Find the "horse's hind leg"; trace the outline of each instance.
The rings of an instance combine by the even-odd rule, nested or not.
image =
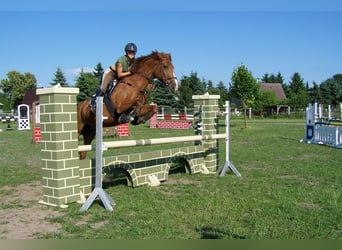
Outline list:
[[[88,125],[85,125],[82,131],[83,138],[84,142],[84,145],[90,145],[92,141],[95,137],[96,133],[96,128]],[[79,152],[80,160],[82,160],[86,158],[87,152],[85,151],[81,152]]]
[[[157,106],[153,104],[149,105],[143,105],[139,112],[134,118],[134,119],[131,123],[131,124],[136,125],[143,123],[150,119],[158,110],[157,111]]]

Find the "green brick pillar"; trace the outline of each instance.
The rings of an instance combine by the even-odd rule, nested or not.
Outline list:
[[[210,95],[207,94],[203,95],[195,95],[191,97],[194,101],[194,111],[197,113],[202,105],[202,116],[203,128],[202,135],[208,135],[217,134],[218,129],[217,128],[217,117],[219,109],[218,106],[218,101],[221,97],[218,95]],[[203,143],[204,149],[207,151],[204,161],[206,168],[211,172],[216,172],[217,168],[217,140],[204,140]]]
[[[42,141],[42,147],[41,154],[43,163],[42,172],[43,200],[38,202],[42,204],[60,207],[67,207],[66,203],[74,202],[80,200],[80,186],[78,143],[77,124],[77,118],[76,97],[79,92],[79,88],[73,88],[53,87],[51,88],[37,89],[37,93],[40,103],[40,121]]]

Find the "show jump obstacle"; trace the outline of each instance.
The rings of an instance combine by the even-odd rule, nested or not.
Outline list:
[[[164,112],[160,113],[162,114],[157,113],[153,115],[150,119],[150,128],[154,128],[175,129],[188,129],[191,127],[193,120],[193,115],[187,115],[186,113],[178,114],[164,114]]]
[[[306,130],[305,135],[301,142],[305,141],[304,142],[316,144],[322,144],[330,146],[336,148],[342,148],[342,111],[341,112],[341,116],[340,120],[332,118],[329,111],[329,116],[325,118],[323,116],[323,106],[321,105],[319,106],[316,101],[313,105],[309,104],[306,109]],[[340,104],[340,109],[342,110],[342,104]],[[329,110],[330,112],[330,105]]]
[[[80,201],[82,197],[91,195],[96,188],[102,188],[97,183],[102,181],[102,175],[95,175],[97,159],[91,159],[79,160],[79,151],[95,150],[95,145],[78,146],[76,97],[79,92],[79,88],[54,88],[37,89],[37,94],[40,99],[40,118],[42,150],[42,159],[43,163],[42,172],[43,198],[39,203],[59,207],[67,207],[68,203]],[[102,138],[97,138],[96,147],[99,147],[98,143],[101,139],[101,146],[107,149],[111,148],[159,144],[190,141],[197,142],[192,145],[185,147],[172,148],[159,150],[146,152],[111,156],[101,159],[102,173],[109,173],[112,168],[120,168],[127,174],[129,183],[134,187],[141,185],[156,185],[167,179],[171,163],[181,158],[187,162],[186,171],[192,174],[197,173],[218,173],[222,176],[229,167],[237,176],[241,175],[229,161],[229,154],[223,168],[218,168],[217,163],[218,144],[217,139],[226,139],[226,144],[229,144],[229,133],[223,134],[217,134],[217,126],[218,102],[220,95],[193,95],[195,113],[201,111],[202,135],[179,137],[160,138],[133,140],[124,140],[108,142],[102,142]],[[99,191],[103,197],[109,200],[110,205],[116,204],[111,198]],[[108,206],[107,210],[111,210],[111,206]]]

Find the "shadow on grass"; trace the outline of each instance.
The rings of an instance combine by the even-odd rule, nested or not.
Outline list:
[[[201,235],[201,239],[246,239],[246,237],[238,235],[228,231],[226,231],[222,229],[210,227],[202,227],[200,228],[196,228],[196,231],[200,233]]]
[[[121,185],[130,186],[130,177],[128,173],[120,168],[106,168],[105,170],[106,175],[104,176],[102,184],[104,189],[106,189],[115,186]]]

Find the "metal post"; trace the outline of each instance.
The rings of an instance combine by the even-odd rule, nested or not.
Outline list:
[[[329,122],[332,118],[331,110],[331,106],[329,103],[328,108],[328,120]]]
[[[86,201],[80,209],[80,211],[84,211],[88,209],[98,195],[107,211],[113,211],[112,206],[116,204],[109,195],[103,190],[102,185],[102,171],[103,155],[103,151],[105,150],[103,142],[103,119],[105,119],[103,116],[103,97],[100,96],[96,98],[96,170],[95,187],[94,189]]]
[[[230,120],[230,106],[229,101],[227,101],[225,102],[226,112],[225,110],[226,118],[226,161],[223,167],[219,171],[219,173],[221,177],[225,175],[225,174],[229,167],[235,175],[239,177],[241,176],[241,175],[234,165],[230,162],[229,155],[229,146],[230,136],[229,132]]]

